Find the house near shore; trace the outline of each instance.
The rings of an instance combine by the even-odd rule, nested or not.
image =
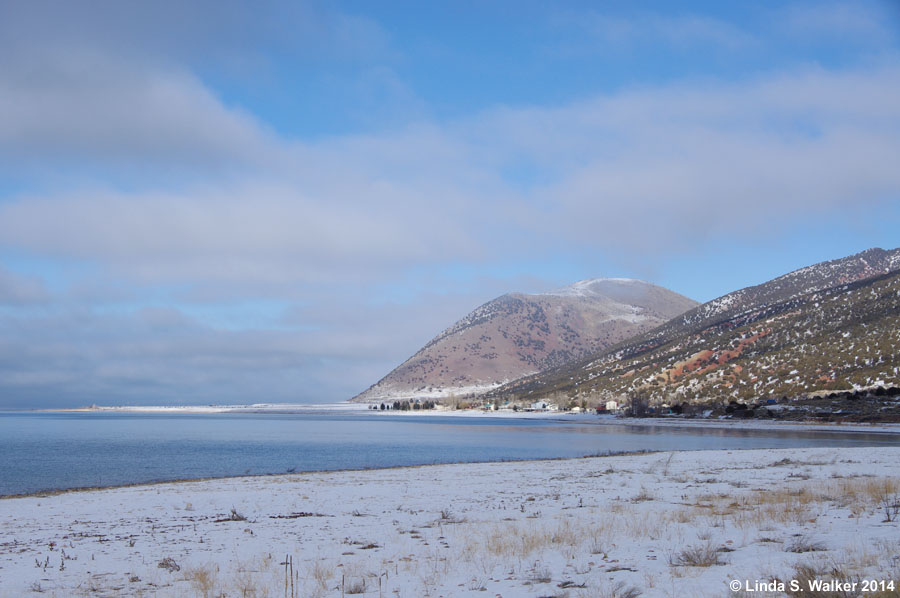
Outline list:
[[[526,411],[559,411],[559,406],[553,403],[545,401],[536,401],[526,408]]]

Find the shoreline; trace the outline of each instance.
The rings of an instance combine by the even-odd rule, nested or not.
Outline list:
[[[338,403],[312,404],[279,404],[265,403],[241,405],[131,405],[109,406],[89,406],[73,408],[58,408],[25,410],[30,412],[53,413],[186,413],[190,414],[219,413],[302,413],[371,411],[367,405],[344,402]]]
[[[573,457],[562,457],[510,459],[477,461],[460,461],[441,463],[428,463],[408,465],[393,465],[381,467],[370,467],[312,470],[288,472],[249,474],[146,481],[106,486],[91,486],[46,490],[18,494],[0,495],[0,501],[24,498],[49,498],[74,493],[84,493],[144,487],[150,488],[170,484],[183,484],[248,479],[260,479],[307,475],[372,472],[451,466],[500,464],[537,463],[608,458],[635,455],[694,452],[688,449],[671,451],[651,450],[618,451],[605,454],[596,454]],[[762,449],[736,449],[721,449],[738,451]],[[698,449],[707,451],[720,449]]]
[[[655,429],[662,434],[677,434],[691,431],[712,430],[759,436],[763,439],[776,438],[781,434],[807,435],[826,445],[831,444],[829,435],[834,435],[834,442],[864,434],[856,444],[869,445],[892,443],[900,431],[898,426],[863,424],[831,424],[750,420],[690,420],[670,418],[620,418],[608,415],[578,414],[551,412],[527,412],[466,410],[428,411],[378,411],[355,408],[352,413],[367,413],[370,418],[387,416],[396,422],[405,416],[412,417],[421,416],[420,421],[433,417],[461,418],[455,423],[469,424],[464,419],[478,419],[480,424],[494,418],[499,425],[519,426],[516,420],[540,420],[548,425],[588,430],[587,426],[600,426],[615,434]],[[198,471],[198,477],[180,476],[177,470],[158,471],[157,475],[173,477],[121,476],[113,483],[97,484],[104,476],[90,480],[84,479],[88,484],[73,486],[52,486],[52,480],[44,487],[8,488],[13,492],[0,495],[0,500],[24,497],[47,497],[70,493],[103,491],[107,489],[152,486],[163,484],[250,478],[269,478],[287,475],[317,473],[373,471],[424,467],[444,464],[437,457],[415,463],[374,465],[346,462],[333,469],[316,467],[316,463],[307,463],[305,467],[263,468],[252,474],[242,471]],[[451,461],[460,464],[474,464],[555,461],[642,453],[661,449],[633,445],[624,451],[622,447],[604,447],[600,450],[573,451],[564,456],[522,457],[503,455],[497,458],[481,455],[470,456],[471,460]],[[186,413],[181,406],[153,407],[149,413],[156,414],[162,409],[167,413]],[[103,412],[130,412],[146,409],[146,406],[106,408]],[[327,411],[304,411],[304,413],[342,413],[345,405],[337,404],[338,409]],[[674,449],[678,452],[693,452],[689,446]],[[227,417],[230,413],[220,411],[210,415]],[[729,450],[754,450],[734,448]]]
[[[323,404],[272,404],[181,406],[100,406],[60,409],[41,409],[21,411],[15,413],[121,413],[148,414],[269,414],[273,415],[334,414],[367,414],[372,416],[427,417],[534,419],[597,425],[618,425],[638,427],[700,427],[757,430],[810,431],[828,431],[900,434],[900,423],[880,422],[831,422],[788,420],[732,419],[716,419],[669,417],[651,417],[633,418],[587,413],[576,413],[553,411],[518,411],[506,410],[488,411],[477,409],[440,409],[403,411],[370,409],[369,404],[361,403],[340,402]]]
[[[582,414],[569,414],[565,419],[558,414],[544,413],[519,414],[522,419],[535,419],[588,425],[638,427],[654,427],[674,429],[706,428],[719,429],[740,429],[757,432],[828,432],[844,434],[876,434],[891,435],[900,434],[900,424],[851,424],[732,420],[691,420],[655,418],[632,418],[622,419],[609,416],[594,416]],[[570,457],[559,457],[464,461],[371,467],[328,469],[317,469],[286,472],[247,474],[145,481],[107,486],[89,486],[43,490],[19,494],[0,495],[0,501],[9,499],[33,497],[51,497],[69,493],[90,492],[127,488],[151,487],[160,485],[229,480],[248,478],[275,478],[282,476],[354,472],[384,471],[457,465],[474,465],[516,463],[537,463],[662,453],[692,453],[697,452],[770,450],[754,448],[729,448],[725,449],[692,449],[613,451]],[[510,419],[515,416],[473,410],[457,412],[456,417],[494,417]],[[379,412],[378,415],[414,416],[424,414],[420,412]],[[440,412],[430,412],[432,416],[448,415]],[[240,412],[212,412],[217,413],[244,413]],[[174,413],[189,413],[181,410]]]
[[[337,597],[351,582],[359,595],[412,596],[558,595],[560,586],[575,589],[571,597],[610,595],[609,589],[634,587],[646,598],[674,595],[725,595],[730,579],[791,579],[807,564],[824,580],[835,563],[853,577],[900,580],[894,559],[899,521],[885,521],[880,497],[900,492],[900,447],[675,451],[571,459],[415,466],[175,482],[5,499],[0,517],[0,565],[4,582],[0,598],[37,592],[60,597],[83,591],[114,596],[177,596],[283,594],[286,562],[293,562],[297,596]]]

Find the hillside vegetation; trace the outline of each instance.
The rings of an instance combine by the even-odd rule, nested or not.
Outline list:
[[[653,405],[705,402],[752,401],[770,398],[808,396],[852,389],[900,386],[900,272],[892,272],[803,293],[804,289],[821,285],[822,276],[800,283],[817,265],[758,287],[742,290],[701,306],[643,336],[581,362],[513,382],[492,393],[494,399],[532,401],[539,398],[581,400],[596,403],[611,399],[629,401],[638,398]],[[839,278],[862,278],[863,272],[838,273]],[[897,252],[881,252],[891,259]],[[746,300],[753,291],[757,297]]]

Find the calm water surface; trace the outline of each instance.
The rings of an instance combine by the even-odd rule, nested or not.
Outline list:
[[[571,421],[425,416],[395,416],[360,413],[296,414],[135,414],[113,413],[0,413],[0,495],[92,486],[110,486],[154,481],[322,470],[372,468],[421,464],[571,457],[622,451],[860,446],[899,446],[900,434],[792,431],[764,431],[600,425],[590,416]]]

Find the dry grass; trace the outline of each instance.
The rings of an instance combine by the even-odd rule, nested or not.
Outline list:
[[[544,525],[523,525],[516,522],[506,522],[493,526],[486,535],[480,538],[476,535],[470,539],[476,544],[475,553],[480,548],[494,556],[524,559],[537,552],[547,549],[561,550],[578,548],[588,540],[599,537],[599,530],[580,523],[574,523],[566,518],[549,522]]]
[[[327,591],[330,582],[335,576],[335,568],[322,559],[315,559],[307,566],[307,579],[312,580],[316,589],[320,591]]]
[[[217,598],[226,597],[249,598],[269,598],[283,595],[284,577],[284,567],[275,564],[271,555],[264,555],[259,558],[234,563],[228,572],[220,572],[217,565],[211,564],[184,569],[183,580],[189,584],[194,596],[198,598]],[[298,576],[294,593],[287,592],[287,596],[312,595],[298,593],[300,581]],[[182,589],[177,595],[186,595]]]
[[[639,493],[632,498],[632,502],[638,502],[651,501],[655,499],[652,493],[644,487],[642,487]]]
[[[799,588],[795,591],[788,582],[784,592],[790,596],[809,598],[856,598],[860,595],[858,582],[860,578],[851,576],[840,566],[834,563],[828,564],[813,562],[803,562],[796,566],[791,579],[798,582]],[[814,590],[810,582],[834,580],[842,583],[851,582],[857,582],[857,590],[839,591]]]
[[[552,580],[552,574],[549,568],[544,564],[537,562],[532,568],[530,581],[533,583],[540,584],[550,583]]]
[[[825,551],[826,549],[825,545],[821,542],[810,538],[804,535],[800,535],[793,538],[785,544],[785,551],[795,553],[803,553],[821,551]]]
[[[233,587],[235,588],[236,596],[243,598],[267,598],[270,594],[268,584],[257,578],[252,572],[244,570],[236,573],[234,577]],[[230,595],[230,592],[224,595]]]
[[[232,577],[231,589],[223,594],[227,596],[236,596],[240,598],[267,598],[278,595],[279,591],[273,591],[272,588],[283,590],[287,580],[284,566],[276,561],[270,553],[247,562],[238,564]],[[294,594],[287,594],[293,598],[301,594],[296,593],[300,586],[299,572],[295,572],[292,567],[291,571],[294,575],[290,588],[294,589]]]
[[[628,585],[622,581],[605,584],[599,587],[596,594],[592,594],[597,598],[639,598],[643,593],[636,587]]]
[[[886,494],[879,498],[879,506],[884,516],[883,523],[890,523],[896,521],[900,515],[900,494],[896,493]]]
[[[845,508],[856,518],[865,513],[880,512],[887,523],[900,519],[900,481],[896,478],[855,478],[837,478],[825,481],[796,480],[780,489],[759,489],[738,493],[703,494],[694,498],[693,504],[673,512],[672,521],[681,524],[691,524],[700,519],[705,519],[708,525],[720,527],[729,524],[744,530],[775,528],[787,525],[804,525],[816,522],[822,512],[833,506]]]
[[[897,558],[900,541],[883,541],[867,542],[859,546],[851,546],[836,552],[798,562],[786,580],[786,593],[790,596],[810,598],[856,598],[860,596],[882,598],[900,598],[900,562]],[[816,580],[821,581],[856,582],[856,588],[833,591],[822,589],[816,590],[808,584]],[[894,580],[894,586],[863,593],[863,580]],[[800,583],[797,591],[792,590],[787,582],[792,579]]]
[[[622,512],[616,519],[611,522],[611,527],[621,534],[633,539],[644,539],[657,540],[671,535],[672,527],[676,521],[676,512],[664,511],[646,511],[633,510]]]
[[[551,583],[553,576],[547,564],[562,556],[572,565],[569,574],[587,575],[598,566],[589,560],[617,559],[617,543],[627,541],[685,547],[668,555],[669,580],[700,575],[701,569],[727,564],[723,550],[713,539],[722,535],[718,532],[697,535],[697,531],[717,527],[743,529],[745,538],[756,538],[765,530],[793,528],[795,535],[785,534],[763,540],[782,544],[786,553],[824,553],[827,547],[819,540],[800,533],[823,514],[838,508],[878,513],[878,501],[891,496],[898,486],[896,478],[793,479],[778,490],[733,488],[703,494],[693,499],[682,495],[682,506],[662,505],[643,486],[635,499],[614,499],[602,509],[587,507],[536,519],[511,518],[488,525],[466,521],[448,507],[441,511],[439,519],[415,526],[422,530],[406,537],[414,548],[400,557],[383,555],[380,568],[372,569],[374,562],[360,553],[342,561],[310,560],[303,580],[298,580],[298,596],[361,595],[379,594],[379,581],[388,582],[369,569],[418,579],[418,595],[434,595],[452,571],[460,570],[461,563],[475,575],[463,586],[474,592],[486,588],[491,577],[513,575],[531,585]],[[806,578],[852,580],[891,569],[898,546],[882,543],[842,549],[803,563],[790,575],[804,583]],[[184,574],[198,597],[209,598],[222,594],[253,598],[282,596],[279,584],[245,572],[229,577],[226,585],[210,567],[199,567]],[[641,594],[640,586],[665,588],[666,576],[635,587],[613,578],[598,586],[562,586],[557,595],[621,598],[634,598]],[[867,596],[898,598],[897,593],[888,590]],[[684,538],[700,538],[697,545],[684,544]],[[818,598],[805,584],[803,596]],[[431,535],[440,536],[440,546]]]
[[[721,554],[719,549],[708,542],[693,546],[684,549],[672,555],[669,560],[670,566],[691,567],[707,567],[726,564],[721,558]]]
[[[837,499],[843,499],[843,502],[859,502],[876,503],[884,496],[900,493],[900,481],[896,478],[865,478],[857,477],[840,479],[833,481],[833,486]]]
[[[345,579],[342,587],[342,591],[349,595],[360,594],[366,593],[367,589],[366,577],[357,577],[355,578]]]
[[[871,541],[841,547],[840,536],[817,536],[816,520],[856,523],[852,516],[867,515],[859,527],[894,516],[883,509],[898,503],[900,483],[896,477],[828,477],[811,469],[809,479],[790,475],[789,467],[766,472],[770,477],[735,483],[726,467],[699,473],[716,478],[677,477],[681,468],[669,468],[671,460],[659,460],[653,472],[665,478],[660,486],[615,471],[607,474],[620,476],[582,508],[579,488],[561,496],[552,485],[536,501],[524,493],[505,500],[495,514],[458,502],[401,511],[385,536],[375,534],[374,519],[354,518],[352,535],[337,550],[326,553],[329,559],[308,559],[296,579],[297,596],[321,598],[344,595],[390,596],[403,586],[422,596],[453,595],[453,586],[471,592],[509,590],[503,579],[516,585],[560,584],[527,589],[529,593],[577,598],[635,598],[643,592],[679,596],[676,584],[724,574],[732,567],[710,570],[714,566],[745,564],[747,556],[741,550],[750,546],[775,562],[787,561],[774,571],[780,580],[800,579],[806,592],[795,594],[813,598],[829,595],[810,591],[804,579],[856,580],[873,577],[900,579],[897,542]],[[173,594],[203,597],[278,598],[284,595],[285,567],[254,561],[253,565],[241,567],[232,562],[220,573],[214,566],[186,567],[179,575],[160,570],[159,577],[173,582]],[[896,590],[865,595],[877,598],[900,598]],[[547,505],[542,515],[532,518],[549,498],[563,503],[562,507]],[[644,554],[655,563],[640,564]],[[725,545],[738,551],[726,556]],[[472,510],[459,512],[460,504]],[[338,555],[344,548],[354,551]]]
[[[465,518],[457,515],[450,508],[446,508],[441,510],[440,514],[440,518],[438,523],[447,524],[458,524],[463,523],[467,520]]]
[[[218,578],[216,567],[211,564],[206,566],[193,568],[186,571],[184,576],[185,580],[189,581],[198,596],[202,596],[202,598],[213,598],[217,586]]]
[[[754,491],[740,495],[726,513],[732,523],[738,528],[760,528],[767,525],[775,525],[802,524],[814,522],[817,518],[816,507],[823,501],[823,497],[812,489],[812,484],[807,484],[799,487],[760,491]]]

